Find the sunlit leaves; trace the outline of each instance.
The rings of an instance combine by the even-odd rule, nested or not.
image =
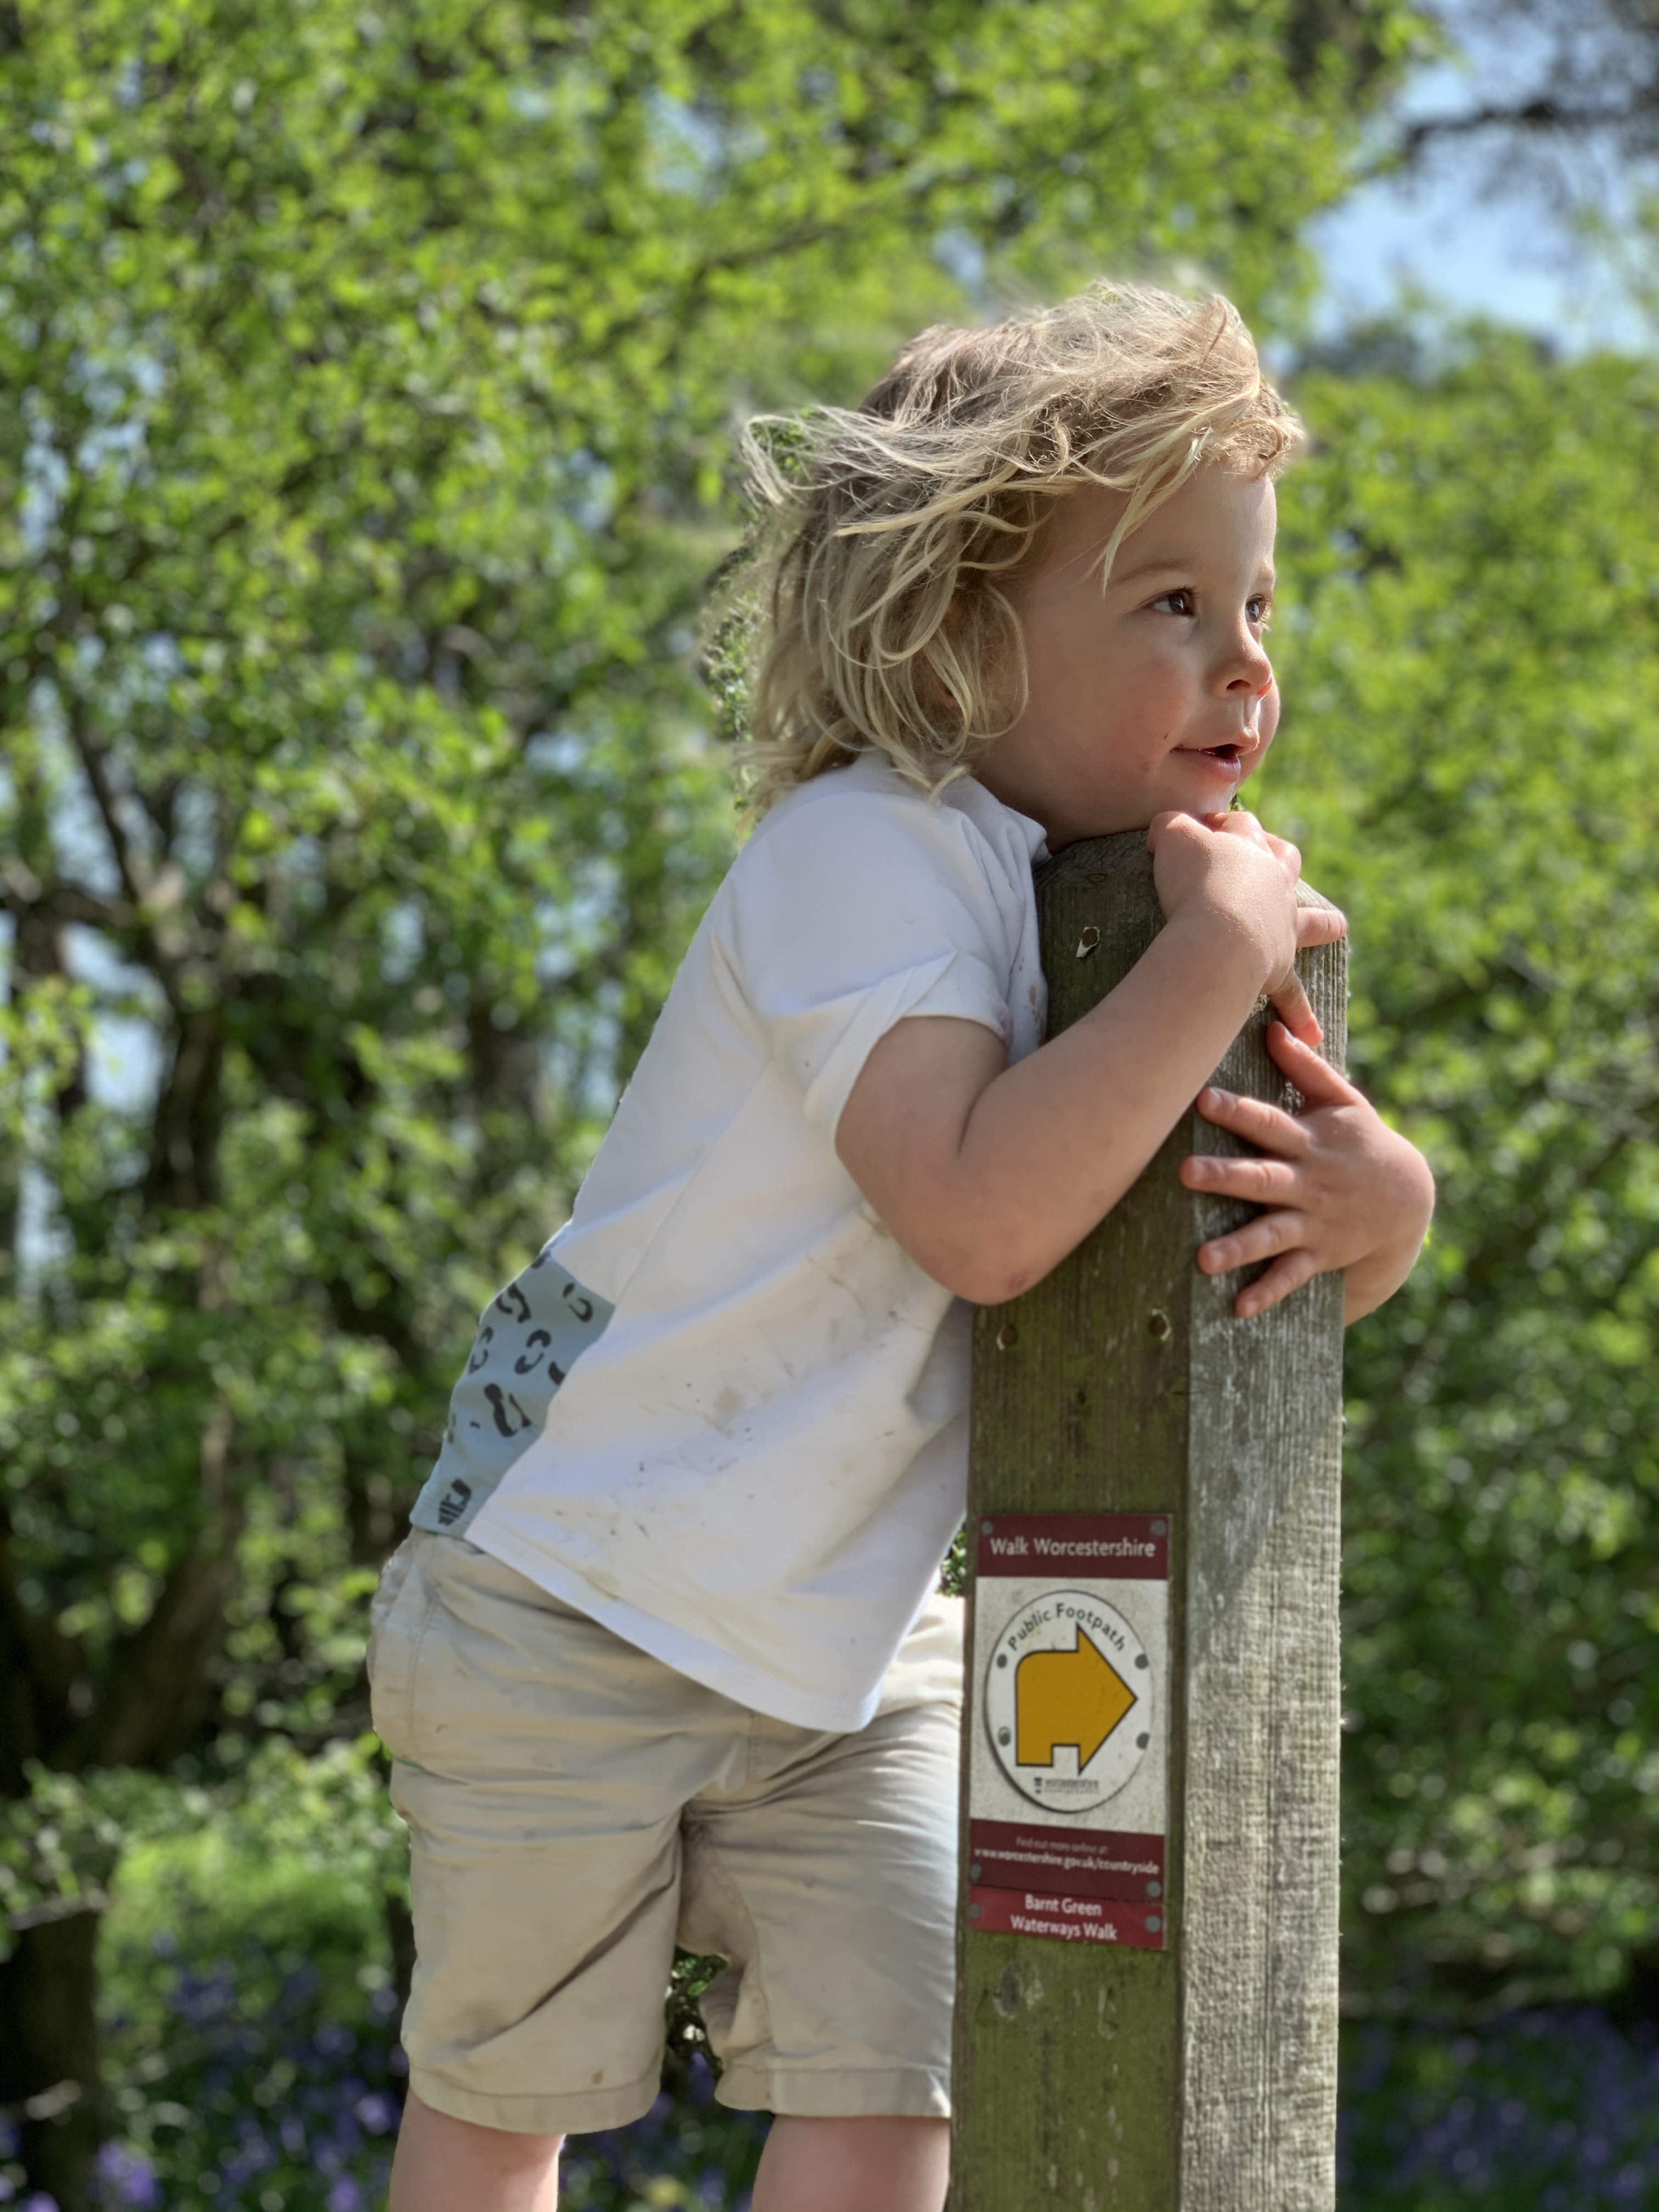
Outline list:
[[[1353,931],[1353,1065],[1376,1096],[1430,1152],[1442,1193],[1431,1245],[1408,1291],[1351,1337],[1347,1830],[1355,1974],[1371,1993],[1433,1960],[1480,1963],[1509,1988],[1604,1987],[1652,1932],[1659,1776],[1646,1599],[1659,1566],[1659,891],[1650,860],[1659,825],[1659,532],[1648,489],[1659,460],[1659,387],[1650,365],[1609,360],[1552,367],[1517,340],[1461,342],[1443,367],[1411,374],[1307,377],[1298,388],[1322,448],[1284,490],[1290,610],[1277,641],[1288,708],[1265,804],[1305,842],[1311,874],[1348,910]]]

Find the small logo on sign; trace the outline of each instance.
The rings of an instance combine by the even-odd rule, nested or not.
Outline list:
[[[1117,1608],[1083,1591],[1061,1589],[1035,1596],[1007,1625],[986,1660],[983,1709],[992,1747],[1003,1773],[1022,1796],[1056,1814],[1089,1812],[1122,1789],[1134,1773],[1151,1740],[1154,1686],[1148,1654],[1135,1632]]]

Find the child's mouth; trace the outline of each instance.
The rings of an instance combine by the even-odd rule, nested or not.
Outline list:
[[[1236,742],[1230,742],[1204,749],[1208,757],[1214,758],[1229,766],[1236,767],[1240,764],[1242,757],[1239,744]]]

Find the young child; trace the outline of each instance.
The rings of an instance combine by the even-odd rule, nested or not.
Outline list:
[[[568,1224],[485,1313],[436,1468],[375,1600],[374,1711],[412,1840],[417,1966],[404,2030],[412,2084],[392,2185],[394,2212],[549,2212],[561,2136],[635,2119],[657,2096],[663,1999],[675,1942],[730,1962],[704,2002],[726,2103],[773,2112],[755,2212],[937,2212],[945,2189],[960,1667],[958,1604],[935,1595],[939,1564],[963,1511],[968,1302],[1004,1301],[1052,1270],[1125,1193],[1192,1099],[1261,1156],[1188,1159],[1182,1180],[1265,1209],[1196,1255],[1210,1273],[1269,1262],[1235,1301],[1250,1316],[1323,1270],[1344,1270],[1350,1319],[1389,1297],[1411,1268],[1433,1203],[1426,1165],[1324,1061],[1293,955],[1342,931],[1340,915],[1296,905],[1299,855],[1230,804],[1273,738],[1278,702],[1263,638],[1272,600],[1275,472],[1299,435],[1226,303],[1100,287],[1047,314],[918,338],[858,410],[823,410],[794,430],[787,479],[754,448],[757,483],[772,510],[747,758],[757,826],[710,907]],[[1129,976],[1085,1018],[1045,1045],[1031,863],[1075,838],[1146,829],[1167,926]],[[1296,1117],[1204,1086],[1261,993],[1278,1010],[1270,1049],[1307,1103]]]

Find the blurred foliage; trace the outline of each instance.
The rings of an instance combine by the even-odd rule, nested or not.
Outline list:
[[[25,1756],[69,1767],[169,1760],[277,1727],[318,1740],[354,1683],[364,1593],[432,1450],[471,1313],[558,1218],[731,845],[730,811],[688,664],[702,579],[730,535],[720,479],[733,407],[819,384],[850,394],[904,323],[961,298],[944,264],[1018,276],[1184,250],[1211,257],[1246,298],[1294,287],[1297,222],[1340,187],[1352,72],[1340,44],[1291,82],[1276,7],[1179,5],[553,8],[435,0],[386,14],[324,0],[282,18],[220,0],[156,10],[107,0],[66,9],[0,9],[0,716],[6,754],[0,876],[13,931],[5,1034],[0,1422],[9,1526],[0,1781],[15,1790]],[[1403,52],[1411,18],[1381,1],[1331,13]]]
[[[101,2159],[103,2202],[145,2207],[283,2206],[302,2212],[361,2212],[382,2200],[404,2075],[396,2038],[398,2004],[383,1912],[386,1886],[401,1882],[407,1853],[386,1802],[374,1741],[367,1737],[306,1760],[273,1741],[234,1790],[190,1792],[190,1820],[131,1834],[101,1952],[111,2137]]]
[[[1364,348],[1297,382],[1318,449],[1283,488],[1285,607],[1274,642],[1287,708],[1264,798],[1269,819],[1304,843],[1312,875],[1349,913],[1353,947],[1352,1065],[1358,1079],[1427,1150],[1441,1182],[1431,1245],[1406,1292],[1349,1334],[1346,1829],[1350,1993],[1374,2003],[1431,1980],[1485,2002],[1599,1990],[1659,1965],[1659,1682],[1651,1662],[1659,1600],[1659,520],[1648,489],[1659,459],[1659,368],[1616,358],[1553,364],[1521,340],[1477,332],[1415,362],[1390,340],[1380,370]]]
[[[1659,2200],[1659,2043],[1650,2022],[1626,2034],[1594,2009],[1506,2014],[1474,2033],[1434,2021],[1394,2027],[1370,2021],[1344,2039],[1337,2196],[1342,2212],[1455,2212],[1473,2204],[1499,2212],[1644,2212]]]

